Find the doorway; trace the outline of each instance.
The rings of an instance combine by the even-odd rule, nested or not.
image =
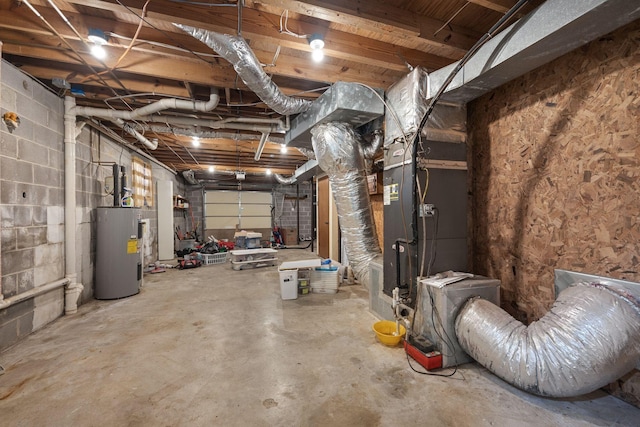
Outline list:
[[[327,176],[318,179],[317,194],[317,203],[318,215],[317,220],[318,222],[317,227],[318,255],[323,258],[330,258],[329,244],[330,238],[330,224],[329,187],[329,181]]]

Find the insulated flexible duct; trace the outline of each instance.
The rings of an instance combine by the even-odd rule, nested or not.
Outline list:
[[[320,168],[326,172],[330,181],[335,200],[342,234],[346,241],[346,249],[349,262],[357,279],[362,283],[369,284],[369,262],[381,254],[378,242],[370,204],[363,152],[363,144],[360,137],[353,129],[351,125],[344,123],[327,123],[315,126],[311,131],[312,135],[312,143]]]
[[[296,114],[307,110],[311,104],[310,101],[290,97],[283,94],[277,86],[264,71],[259,61],[245,40],[241,37],[218,33],[181,24],[173,24],[195,38],[204,43],[233,65],[234,69],[246,85],[264,102],[277,113],[284,115]]]
[[[539,320],[526,327],[500,308],[485,300],[474,298],[465,303],[456,319],[455,326],[457,338],[462,348],[477,361],[502,379],[528,392],[548,397],[570,397],[589,393],[619,378],[634,368],[640,356],[640,304],[636,298],[617,289],[600,284],[579,283],[562,291],[549,312]]]
[[[296,183],[298,178],[294,175],[289,177],[284,177],[284,176],[277,173],[275,173],[274,176],[277,182],[284,185],[292,185]]]

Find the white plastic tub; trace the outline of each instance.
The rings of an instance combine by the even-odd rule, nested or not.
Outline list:
[[[281,299],[284,300],[290,300],[298,298],[298,269],[288,269],[286,270],[279,270],[280,281]]]

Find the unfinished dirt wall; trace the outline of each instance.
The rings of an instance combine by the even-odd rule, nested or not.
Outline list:
[[[529,322],[543,316],[554,299],[554,269],[559,268],[640,282],[640,124],[640,22],[636,21],[506,85],[471,103],[468,110],[471,147],[469,161],[471,165],[473,271],[502,280],[502,306],[522,321]]]

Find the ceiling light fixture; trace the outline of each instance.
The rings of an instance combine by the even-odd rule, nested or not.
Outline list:
[[[216,168],[212,165],[211,164],[208,168],[209,173],[213,173],[215,169]]]
[[[93,56],[99,59],[106,59],[106,51],[103,46],[107,43],[107,37],[103,31],[99,29],[90,28],[89,31],[88,40],[93,43],[91,47],[91,52]]]
[[[321,35],[317,33],[315,33],[308,36],[308,41],[310,46],[312,50],[312,59],[316,62],[320,62],[324,57],[323,48],[325,44],[323,39]]]
[[[193,137],[192,142],[193,146],[195,147],[199,147],[200,145],[200,141],[198,137]]]
[[[286,145],[282,144],[280,150],[282,154],[286,154],[287,153],[287,149]]]
[[[271,169],[267,168],[265,171],[265,174],[268,176],[272,174],[272,173]]]

